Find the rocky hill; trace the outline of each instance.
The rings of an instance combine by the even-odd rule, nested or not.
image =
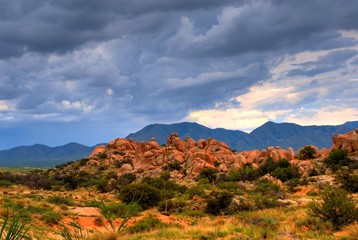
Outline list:
[[[148,141],[154,138],[161,145],[166,143],[166,139],[169,134],[173,132],[177,133],[183,138],[189,137],[195,140],[213,138],[226,143],[231,148],[240,151],[246,151],[256,149],[265,149],[270,146],[275,146],[279,145],[283,148],[287,148],[291,147],[297,150],[306,145],[314,145],[320,148],[324,147],[329,148],[331,145],[331,136],[336,134],[343,133],[353,130],[358,127],[358,121],[348,122],[341,125],[333,126],[302,126],[291,123],[280,123],[268,122],[254,130],[250,134],[236,130],[229,130],[221,128],[215,129],[211,129],[196,123],[190,123],[186,122],[173,124],[152,124],[135,133],[130,134],[125,138],[129,139],[132,138],[136,141]]]
[[[182,181],[193,179],[205,168],[217,169],[220,172],[226,173],[232,170],[235,170],[248,165],[258,169],[259,164],[269,158],[276,162],[285,157],[292,166],[296,166],[301,175],[305,175],[312,167],[312,161],[305,159],[302,155],[303,148],[295,152],[293,148],[284,149],[278,146],[275,147],[271,146],[263,150],[241,151],[243,152],[233,151],[225,143],[212,138],[195,140],[188,137],[184,140],[180,139],[177,133],[171,133],[167,139],[165,145],[161,146],[154,138],[146,142],[136,142],[132,139],[129,140],[121,138],[116,139],[108,143],[107,146],[102,145],[96,147],[90,156],[87,163],[90,166],[102,167],[118,166],[117,176],[129,173],[137,175],[137,178],[150,177],[157,177],[165,171],[169,169],[171,179]],[[358,150],[358,128],[346,134],[340,134],[333,137],[333,145],[331,150],[340,149],[345,149],[351,154],[356,154]],[[309,146],[311,153],[311,158],[324,158],[329,155],[330,150],[326,148],[320,149],[314,146]]]

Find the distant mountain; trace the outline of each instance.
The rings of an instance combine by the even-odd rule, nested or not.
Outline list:
[[[259,149],[264,149],[270,146],[280,146],[283,148],[293,147],[296,151],[301,147],[310,144],[314,145],[320,148],[325,147],[330,148],[332,145],[332,136],[339,133],[346,133],[358,127],[358,120],[335,126],[302,126],[291,123],[281,123],[267,122],[253,131],[249,134],[242,131],[234,130],[229,130],[221,128],[212,129],[199,124],[186,122],[173,124],[152,124],[135,133],[129,134],[126,138],[132,138],[136,141],[147,141],[154,137],[159,144],[165,144],[166,140],[170,133],[177,132],[182,139],[190,137],[195,140],[213,138],[226,143],[233,149],[240,151]],[[70,143],[65,145],[56,147],[50,147],[45,145],[37,144],[30,146],[22,146],[0,151],[0,166],[18,166],[41,167],[52,167],[70,161],[75,161],[91,154],[94,147],[90,147],[76,143]]]
[[[92,151],[94,147],[90,147],[76,143],[69,143],[62,146],[54,147],[50,147],[45,145],[37,144],[30,146],[21,146],[5,150],[0,151],[0,166],[18,166],[41,167],[53,167],[56,165],[61,164],[65,162],[77,160],[89,155]]]
[[[302,126],[291,123],[280,123],[268,122],[254,130],[249,134],[241,131],[222,129],[224,128],[211,129],[196,123],[191,123],[187,122],[172,124],[152,124],[135,133],[129,134],[127,138],[132,138],[136,141],[147,141],[154,137],[158,143],[162,144],[166,143],[166,139],[170,133],[177,132],[181,138],[192,137],[195,141],[201,138],[206,139],[211,137],[224,142],[234,149],[241,151],[257,149],[264,149],[270,146],[280,146],[284,148],[292,147],[296,150],[306,145],[311,144],[320,148],[325,147],[330,148],[332,145],[332,136],[339,133],[344,133],[352,130],[358,127],[358,121],[348,122],[341,125],[333,126]]]

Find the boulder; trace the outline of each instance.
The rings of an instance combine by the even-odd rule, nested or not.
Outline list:
[[[338,134],[332,137],[333,141],[333,145],[331,149],[332,151],[338,149],[344,149],[348,151],[348,153],[358,152],[358,128],[354,130],[345,134]]]
[[[96,146],[92,152],[90,156],[90,158],[92,158],[100,154],[102,154],[106,152],[106,147],[103,145],[98,145],[100,146]]]

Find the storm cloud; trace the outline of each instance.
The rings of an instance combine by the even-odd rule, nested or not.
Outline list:
[[[284,1],[278,0],[235,1],[231,0],[140,0],[127,1],[117,0],[62,0],[8,1],[0,0],[0,131],[5,136],[11,131],[16,135],[0,145],[0,149],[31,142],[31,138],[24,129],[32,132],[46,125],[43,131],[56,135],[61,128],[68,129],[81,123],[89,129],[96,129],[96,134],[84,137],[83,144],[94,144],[116,137],[122,137],[153,122],[171,123],[187,120],[206,124],[211,127],[251,130],[267,120],[280,121],[294,121],[301,124],[335,124],[342,120],[315,118],[317,111],[345,111],[347,120],[356,120],[358,116],[356,103],[358,48],[358,2],[353,0]],[[57,140],[51,144],[61,144],[72,140],[71,136],[62,136]],[[262,120],[248,122],[255,117]],[[219,113],[221,121],[214,120]],[[87,135],[84,126],[81,134]],[[40,138],[34,138],[37,143]]]

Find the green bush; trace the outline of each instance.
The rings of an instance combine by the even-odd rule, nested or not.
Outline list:
[[[309,204],[309,215],[320,218],[324,221],[328,221],[332,223],[335,230],[339,229],[343,226],[358,220],[358,210],[353,199],[349,196],[345,190],[332,188],[327,188],[320,195],[322,202],[318,202],[316,201]]]
[[[150,217],[146,217],[141,220],[137,221],[134,225],[128,228],[128,231],[133,234],[134,233],[138,233],[150,231],[156,229],[161,228],[165,226],[161,221],[156,218]]]
[[[48,224],[57,224],[61,221],[63,217],[61,213],[54,211],[48,211],[44,213],[43,213],[41,218],[42,220],[43,221]]]
[[[69,206],[74,206],[75,204],[72,200],[67,197],[55,195],[50,197],[46,200],[50,203],[54,204],[59,205],[63,204]]]
[[[243,167],[235,171],[230,171],[229,174],[229,181],[252,181],[258,179],[260,176],[260,172],[252,167],[253,166],[248,166],[243,166]]]
[[[347,166],[349,163],[348,155],[348,151],[344,149],[337,149],[329,153],[328,157],[325,160],[326,165],[334,171],[338,170],[341,166]]]
[[[264,209],[278,207],[279,205],[279,204],[276,197],[264,196],[258,196],[254,198],[254,202],[256,210],[257,209]]]
[[[285,182],[292,179],[299,178],[300,176],[297,170],[297,169],[294,168],[289,166],[290,167],[284,167],[286,168],[280,167],[277,168],[270,174],[274,177],[281,180],[283,182]]]
[[[224,212],[224,213],[227,212],[233,198],[233,194],[231,192],[224,190],[220,191],[212,191],[206,199],[206,204],[205,212],[214,215],[218,215]]]
[[[168,200],[166,201],[161,201],[158,205],[158,210],[162,212],[167,212],[171,213],[176,212],[180,212],[182,211],[186,204],[184,201],[178,200]]]
[[[200,186],[197,185],[193,186],[187,189],[185,192],[188,196],[188,200],[193,199],[194,196],[205,197],[206,195],[204,189]]]
[[[312,146],[308,145],[309,146],[306,146],[299,150],[298,156],[299,154],[299,159],[303,160],[310,159],[314,158],[315,153],[316,153],[314,148]]]
[[[8,187],[14,184],[12,182],[8,180],[3,179],[1,180],[0,181],[0,186],[3,187]]]
[[[270,157],[268,158],[259,165],[259,168],[261,172],[261,176],[262,175],[272,172],[278,167],[277,162],[276,162]]]
[[[343,170],[343,169],[337,172],[337,180],[341,183],[342,187],[348,191],[353,193],[357,193],[358,191],[358,175],[353,171],[346,169],[348,170]]]
[[[132,173],[126,173],[118,177],[117,181],[119,186],[124,186],[129,184],[135,181],[136,179],[136,175]]]
[[[243,194],[245,189],[240,183],[236,182],[219,182],[216,186],[219,188],[223,190],[229,190],[227,191],[231,192],[236,195],[241,194]]]
[[[124,203],[128,203],[137,202],[142,209],[144,210],[155,206],[162,200],[161,191],[157,188],[150,185],[147,183],[143,182],[141,183],[133,183],[125,186],[120,190],[120,194],[119,197]]]
[[[200,171],[199,176],[200,178],[204,178],[209,179],[207,180],[211,183],[214,183],[216,179],[217,176],[215,175],[219,172],[218,171],[216,168],[204,168]]]
[[[140,206],[136,203],[132,203],[128,205],[123,203],[108,203],[110,204],[105,204],[105,207],[108,213],[115,217],[120,218],[129,215],[129,210],[132,216],[136,213],[140,211]]]

